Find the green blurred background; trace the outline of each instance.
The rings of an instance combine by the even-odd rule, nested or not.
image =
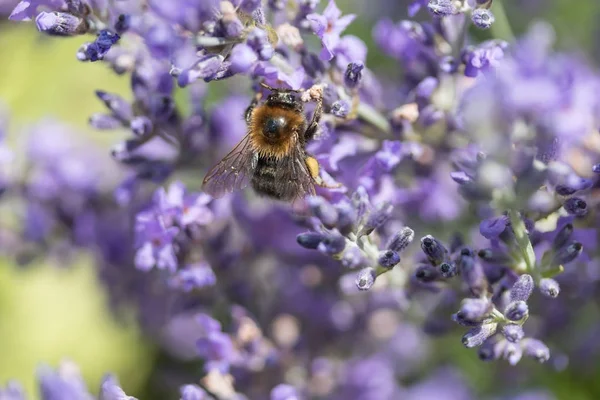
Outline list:
[[[126,391],[135,396],[148,378],[154,356],[152,345],[145,343],[132,319],[116,321],[109,313],[105,296],[97,283],[90,255],[82,254],[74,265],[67,267],[49,264],[18,268],[0,254],[0,385],[13,377],[24,383],[29,394],[35,393],[35,368],[41,362],[56,366],[61,359],[72,359],[79,365],[91,390],[95,391],[103,374],[110,370],[119,376]],[[79,63],[74,56],[84,38],[57,39],[40,36],[32,24],[1,22],[0,29],[0,102],[9,107],[11,118],[9,130],[11,143],[17,143],[24,127],[45,117],[53,117],[69,123],[106,149],[117,140],[112,134],[92,132],[87,126],[87,115],[104,110],[93,94],[99,88],[129,97],[127,77],[117,77],[101,64]],[[600,57],[599,35],[600,5],[599,0],[511,0],[504,2],[511,25],[516,34],[522,33],[531,21],[541,18],[550,21],[556,29],[561,49],[580,49],[595,63]],[[551,388],[560,399],[583,399],[600,398],[600,385],[593,374],[585,376],[553,372],[552,368],[532,368],[530,383]],[[437,342],[442,358],[456,360],[472,379],[472,384],[482,394],[499,382],[494,382],[495,367],[483,367],[474,354],[463,349],[455,336]],[[373,2],[338,1],[343,11],[359,13],[359,21],[351,25],[347,32],[363,38],[369,46],[368,66],[395,68],[394,64],[377,52],[372,42],[370,32],[373,23],[370,14]],[[381,0],[382,6],[393,5],[385,14],[396,21],[402,18],[407,1]],[[481,40],[490,37],[490,32],[475,32]],[[9,218],[10,210],[0,210],[0,218]]]

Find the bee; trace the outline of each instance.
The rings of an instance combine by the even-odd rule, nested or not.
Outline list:
[[[305,196],[315,194],[315,185],[332,188],[325,184],[319,174],[319,165],[316,159],[306,152],[306,144],[315,137],[322,114],[322,96],[317,96],[315,110],[309,122],[303,111],[303,104],[294,93],[300,93],[300,90],[274,88],[262,83],[260,84],[271,92],[262,103],[260,95],[254,98],[244,115],[248,128],[246,136],[215,166],[208,172],[203,182],[203,190],[214,197],[221,197],[223,194],[242,189],[250,183],[257,194],[279,200],[289,202]]]

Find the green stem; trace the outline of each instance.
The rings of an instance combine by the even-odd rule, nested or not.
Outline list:
[[[522,258],[526,265],[526,273],[533,274],[535,273],[535,254],[527,233],[525,225],[517,211],[512,208],[509,212],[509,217],[515,235],[518,248]]]
[[[496,0],[492,5],[491,9],[495,17],[495,21],[492,25],[490,29],[493,37],[510,41],[515,41],[515,36],[511,27],[505,10],[503,5],[501,1]]]

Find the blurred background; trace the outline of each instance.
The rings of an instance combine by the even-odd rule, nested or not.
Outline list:
[[[56,366],[61,359],[71,359],[79,365],[90,388],[97,388],[104,372],[111,371],[118,375],[127,393],[145,398],[142,391],[156,357],[151,343],[145,343],[132,318],[115,320],[108,309],[106,297],[97,281],[90,254],[79,254],[75,263],[67,267],[39,260],[26,267],[19,267],[0,255],[0,384],[11,378],[21,380],[29,393],[35,393],[35,371],[40,362]],[[97,133],[87,127],[87,116],[103,110],[103,106],[93,95],[93,90],[100,89],[129,96],[128,77],[117,77],[103,65],[77,62],[74,54],[84,40],[80,37],[68,39],[51,39],[38,34],[32,24],[7,22],[6,17],[17,1],[0,0],[0,104],[9,110],[8,142],[16,145],[23,140],[29,126],[49,117],[69,123],[78,132],[96,142],[107,158],[110,145],[118,140],[110,133]],[[590,368],[588,374],[573,373],[564,365],[541,365],[527,369],[529,376],[514,376],[513,382],[498,382],[495,378],[496,365],[482,365],[474,352],[464,351],[457,336],[438,339],[435,344],[441,359],[451,359],[461,368],[478,394],[492,394],[497,387],[507,385],[548,388],[560,399],[585,399],[600,398],[599,364]],[[559,49],[584,53],[596,65],[600,60],[600,2],[596,0],[504,0],[510,25],[517,36],[535,19],[548,20],[556,29]],[[384,8],[387,16],[396,21],[404,18],[408,0],[380,0],[371,2],[340,0],[338,4],[345,13],[358,13],[358,20],[346,31],[366,41],[369,47],[368,66],[374,70],[393,70],[394,63],[379,53],[370,35],[376,16]],[[10,219],[11,209],[4,207],[0,212],[1,220]],[[480,39],[489,38],[490,32],[476,32]],[[418,17],[428,17],[422,12]]]

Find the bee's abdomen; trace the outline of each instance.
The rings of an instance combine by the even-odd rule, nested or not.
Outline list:
[[[260,157],[258,160],[251,182],[253,189],[259,194],[281,200],[289,200],[284,197],[284,193],[281,186],[281,182],[277,182],[276,171],[276,160],[272,158]]]

